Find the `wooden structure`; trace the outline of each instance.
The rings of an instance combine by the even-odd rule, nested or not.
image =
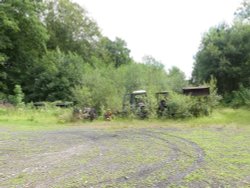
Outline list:
[[[197,96],[208,96],[210,94],[210,90],[209,86],[201,86],[197,87],[187,87],[183,88],[183,93],[184,95]]]

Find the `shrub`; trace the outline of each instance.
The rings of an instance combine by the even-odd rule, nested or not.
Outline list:
[[[24,98],[24,94],[20,85],[15,85],[15,87],[13,91],[14,91],[14,95],[10,95],[9,97],[9,101],[14,105],[16,106],[20,106],[24,105],[24,101],[23,103]]]
[[[207,98],[207,101],[206,102],[208,106],[209,110],[210,114],[211,113],[213,108],[217,106],[222,99],[222,97],[220,94],[219,96],[217,90],[218,90],[216,86],[217,85],[217,81],[216,78],[215,78],[212,76],[208,85],[209,85],[210,89],[210,94]]]
[[[192,115],[190,110],[192,106],[192,99],[190,96],[186,96],[175,93],[171,93],[168,98],[167,103],[166,101],[167,107],[163,114],[164,117],[175,118],[182,118],[191,117]]]
[[[193,114],[191,115],[197,117],[202,116],[209,115],[211,111],[212,108],[211,107],[209,104],[209,97],[192,97],[192,104],[190,109],[190,113]]]
[[[221,100],[221,96],[217,95],[216,80],[212,78],[209,84],[210,88],[210,95],[208,96],[187,96],[175,93],[170,93],[170,94],[167,100],[166,106],[167,106],[163,114],[163,117],[174,118],[179,118],[194,117],[205,116],[211,114],[214,107],[219,104],[219,100]]]
[[[92,95],[89,88],[88,88],[84,86],[80,87],[81,86],[78,86],[76,87],[71,90],[73,95],[73,99],[76,101],[77,105],[81,106],[90,107],[93,105]]]
[[[231,104],[233,107],[237,107],[244,106],[250,107],[250,88],[246,88],[241,85],[238,91],[233,91],[233,98]]]
[[[0,101],[5,101],[7,98],[5,94],[1,92],[0,93]]]

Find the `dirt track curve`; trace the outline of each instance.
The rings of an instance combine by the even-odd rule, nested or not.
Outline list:
[[[96,187],[164,187],[174,185],[179,186],[183,185],[183,179],[188,175],[197,169],[202,168],[205,162],[205,153],[200,146],[189,140],[174,135],[175,130],[158,128],[152,129],[136,129],[112,130],[84,128],[73,128],[58,131],[22,132],[11,132],[7,130],[0,142],[1,151],[0,156],[1,162],[0,187]],[[199,187],[210,186],[206,182],[194,182],[193,187]]]

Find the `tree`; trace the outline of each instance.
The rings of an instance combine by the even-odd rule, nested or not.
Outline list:
[[[36,101],[45,101],[68,100],[72,100],[72,88],[82,84],[82,76],[84,73],[84,64],[83,59],[79,56],[75,54],[71,53],[65,54],[58,49],[55,51],[50,51],[45,54],[41,60],[41,61],[37,67],[36,72],[36,78],[34,79],[34,83],[32,88],[32,92],[30,92],[28,96],[29,100]]]
[[[156,60],[153,56],[147,55],[143,57],[142,60],[143,63],[149,66],[151,66],[155,68],[162,69],[164,68],[164,66],[160,61]]]
[[[194,69],[192,74],[192,78],[193,82],[197,83],[201,83],[205,80],[207,83],[212,74],[217,80],[218,93],[222,94],[229,93],[235,90],[239,90],[239,85],[241,84],[248,87],[250,86],[250,25],[246,24],[239,23],[235,23],[232,27],[225,24],[210,29],[208,33],[204,35],[200,48],[196,55],[195,60]]]
[[[48,49],[54,49],[59,48],[64,52],[72,52],[76,53],[81,56],[85,62],[90,62],[91,56],[93,56],[95,52],[95,47],[101,35],[98,27],[96,23],[92,19],[88,17],[86,10],[76,3],[74,3],[69,0],[45,0],[47,8],[45,15],[45,21],[50,37],[47,44]]]
[[[168,79],[167,84],[169,88],[173,91],[180,93],[182,92],[182,88],[186,86],[187,85],[187,81],[185,79],[185,73],[180,70],[179,68],[174,66],[170,70],[169,68],[168,75]]]
[[[14,94],[13,96],[9,96],[10,100],[12,103],[13,104],[16,106],[22,106],[23,104],[24,96],[24,92],[23,94],[22,89],[20,85],[15,85],[14,91],[13,89]]]
[[[41,22],[39,16],[40,6],[39,2],[34,1],[30,0],[23,1],[15,0],[10,1],[5,1],[1,2],[0,11],[0,23],[1,27],[0,34],[0,71],[1,69],[0,78],[0,84],[3,88],[5,93],[11,94],[16,84],[22,85],[24,92],[28,92],[30,87],[32,87],[33,78],[32,75],[32,71],[37,62],[41,55],[45,53],[46,49],[46,42],[48,38],[46,30],[44,26]]]
[[[235,13],[235,20],[238,21],[249,23],[250,23],[250,0],[244,0],[241,5],[241,7],[239,7]]]
[[[102,37],[99,43],[98,53],[99,55],[98,57],[106,64],[113,64],[116,68],[122,65],[131,63],[132,59],[130,56],[130,51],[127,47],[127,45],[125,41],[119,38],[117,38],[113,41],[106,37]]]
[[[7,93],[8,89],[7,83],[7,75],[6,68],[7,62],[6,62],[8,58],[6,51],[14,47],[13,46],[13,45],[10,37],[8,33],[11,32],[15,33],[19,31],[19,28],[17,22],[14,18],[14,17],[11,13],[10,8],[10,4],[5,3],[1,2],[0,7],[0,27],[1,25],[0,34],[0,87],[2,91],[2,92]]]

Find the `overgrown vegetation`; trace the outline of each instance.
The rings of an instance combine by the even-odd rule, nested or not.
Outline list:
[[[26,129],[30,130],[37,129],[51,129],[73,125],[82,125],[83,122],[85,126],[96,126],[100,125],[117,127],[127,127],[127,124],[129,124],[133,127],[139,127],[156,123],[162,125],[160,124],[175,125],[173,126],[179,125],[182,127],[210,125],[236,126],[249,125],[250,120],[249,111],[248,109],[240,108],[242,109],[220,108],[216,108],[212,114],[208,116],[194,117],[196,118],[191,117],[183,119],[161,119],[154,117],[152,117],[144,121],[133,118],[120,119],[117,115],[111,122],[105,122],[103,116],[99,116],[97,120],[93,122],[87,121],[82,121],[72,122],[72,109],[64,109],[56,107],[52,107],[55,105],[49,104],[46,107],[35,109],[33,107],[25,108],[0,108],[0,126],[12,128],[17,129]]]
[[[26,105],[26,107],[22,106],[18,108],[12,106],[6,107],[7,106],[3,107],[1,105],[0,112],[0,122],[1,126],[6,126],[21,129],[46,129],[46,128],[50,129],[54,127],[57,128],[57,127],[61,127],[65,124],[71,122],[72,114],[72,109],[64,109],[56,107],[55,108],[55,104],[52,104],[48,103],[43,107],[35,108],[32,104]]]
[[[18,0],[1,2],[0,10],[1,14],[0,21],[1,25],[0,66],[1,70],[0,77],[0,85],[1,87],[0,96],[2,100],[7,100],[16,105],[15,88],[18,84],[24,95],[23,101],[27,103],[31,102],[46,101],[52,102],[60,100],[65,101],[74,101],[80,106],[90,106],[96,108],[99,113],[104,109],[111,108],[114,112],[121,109],[123,96],[127,93],[140,89],[144,89],[153,94],[158,91],[165,90],[171,90],[180,92],[182,87],[187,84],[184,73],[175,67],[166,72],[163,65],[151,56],[145,56],[142,63],[135,62],[130,56],[130,52],[124,40],[117,38],[113,41],[102,35],[98,26],[88,15],[86,10],[77,4],[67,0],[55,0],[35,1],[29,0],[21,3]],[[29,32],[29,36],[24,34]]]
[[[233,107],[237,107],[244,106],[250,107],[250,88],[246,88],[241,85],[238,91],[234,91],[233,94],[232,99],[233,97],[231,104]]]
[[[24,100],[23,102],[24,98],[24,94],[20,85],[15,85],[14,91],[14,95],[12,97],[10,94],[9,99],[9,101],[13,104],[18,107],[23,106],[24,106]]]
[[[93,187],[97,186],[130,187],[178,187],[182,186],[191,187],[246,187],[250,185],[249,173],[250,166],[249,141],[250,73],[250,2],[246,0],[236,14],[235,21],[232,25],[222,24],[209,30],[204,36],[199,50],[196,56],[192,80],[192,84],[210,86],[210,95],[194,97],[181,94],[183,87],[189,84],[181,70],[175,66],[166,71],[161,63],[151,56],[145,56],[142,62],[135,62],[131,57],[125,41],[119,38],[112,40],[102,35],[98,26],[88,15],[86,10],[70,0],[44,0],[40,1],[30,0],[0,0],[0,119],[1,153],[1,163],[0,184],[4,187],[30,187],[34,186],[61,187]],[[132,109],[130,101],[126,102],[128,109],[125,114],[122,108],[125,94],[130,94],[135,90],[147,90],[145,106]],[[98,113],[98,119],[92,122],[81,117],[76,119],[74,115],[82,111],[83,107],[93,107]],[[167,91],[168,95],[157,100],[156,92]],[[163,111],[159,111],[159,100],[163,100]],[[222,98],[224,97],[223,103],[228,107],[217,106]],[[103,121],[105,112],[109,117],[104,119],[109,121]],[[65,101],[69,104],[75,104],[74,108],[70,105],[65,105]]]
[[[1,27],[0,34],[0,101],[9,102],[16,106],[21,106],[33,102],[46,101],[53,102],[58,100],[75,102],[79,106],[85,106],[94,107],[100,115],[109,108],[114,112],[120,112],[124,95],[136,90],[142,89],[148,91],[149,111],[154,118],[157,105],[155,93],[161,91],[169,91],[171,94],[168,101],[168,107],[164,113],[165,118],[179,118],[208,115],[219,99],[215,88],[217,87],[220,94],[224,96],[224,102],[235,107],[249,106],[250,69],[249,40],[250,36],[249,13],[249,2],[245,0],[240,9],[236,12],[235,21],[232,25],[222,24],[217,27],[212,27],[204,36],[199,50],[196,54],[192,82],[201,85],[209,81],[212,74],[217,81],[211,89],[211,95],[206,98],[195,98],[179,95],[183,87],[189,84],[185,79],[184,73],[175,66],[166,72],[162,63],[150,56],[145,56],[141,63],[135,62],[131,57],[125,41],[119,38],[112,40],[102,34],[96,22],[88,16],[87,11],[76,3],[66,0],[50,0],[38,1],[28,0],[24,2],[14,1],[0,1],[0,23]]]
[[[217,80],[218,92],[227,97],[225,102],[230,103],[234,106],[239,106],[246,105],[248,96],[247,92],[250,87],[250,14],[250,4],[249,0],[245,0],[240,8],[236,11],[234,23],[230,25],[223,23],[220,24],[216,27],[212,27],[208,32],[204,34],[199,50],[196,55],[192,79],[193,83],[199,84],[210,79],[212,74]]]

